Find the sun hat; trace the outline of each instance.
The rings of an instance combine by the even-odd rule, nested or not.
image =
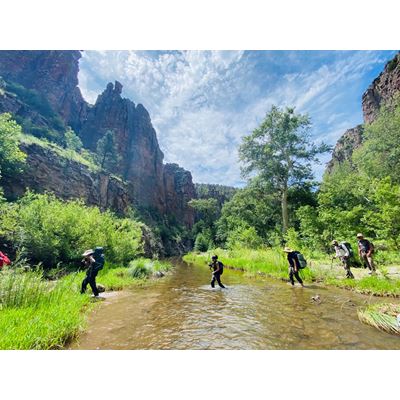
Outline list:
[[[285,247],[283,251],[289,253],[293,251],[291,248],[287,247]]]
[[[94,251],[91,249],[89,249],[85,251],[82,255],[83,257],[87,257],[86,256],[94,254]]]
[[[338,243],[338,241],[337,240],[333,240],[331,243],[331,245],[337,245]]]
[[[359,233],[355,236],[358,238],[363,238],[363,234],[361,233]]]

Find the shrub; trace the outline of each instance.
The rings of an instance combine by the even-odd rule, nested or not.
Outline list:
[[[102,212],[96,207],[85,206],[82,201],[76,200],[64,202],[49,194],[39,195],[28,193],[17,203],[4,206],[0,215],[0,224],[4,225],[2,233],[7,239],[14,242],[17,249],[25,248],[26,255],[33,263],[42,262],[46,269],[50,268],[61,262],[69,264],[79,261],[83,250],[97,246],[104,246],[107,260],[114,263],[126,264],[136,256],[142,252],[141,231],[141,223],[125,218],[118,218],[110,211]]]
[[[199,233],[196,237],[194,247],[195,250],[198,251],[203,252],[208,250],[209,246],[209,239],[205,234],[201,233]]]

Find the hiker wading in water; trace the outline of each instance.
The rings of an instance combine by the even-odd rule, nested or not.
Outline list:
[[[358,251],[360,259],[364,266],[365,267],[369,268],[370,270],[369,274],[375,275],[376,274],[376,270],[374,265],[373,258],[374,247],[372,243],[368,240],[363,238],[363,234],[359,233],[357,234],[358,246]]]
[[[304,286],[303,281],[299,275],[300,263],[297,256],[296,251],[293,250],[287,247],[285,247],[284,252],[287,253],[287,257],[289,264],[289,279],[293,287],[295,285],[294,278],[294,276],[303,288]]]
[[[341,261],[344,268],[346,272],[346,278],[353,279],[354,279],[354,275],[352,273],[350,269],[350,255],[351,257],[350,251],[344,243],[339,244],[337,240],[333,240],[331,244],[334,248],[335,252],[335,254],[334,258],[339,258]]]
[[[221,288],[225,288],[225,287],[222,283],[220,277],[222,275],[223,271],[223,263],[219,261],[218,262],[218,257],[219,256],[216,255],[212,256],[212,261],[209,265],[210,269],[213,269],[212,275],[211,286],[213,289],[215,286],[215,282],[216,280],[218,284]]]
[[[98,273],[104,266],[104,256],[102,247],[98,247],[93,251],[92,249],[86,250],[83,254],[84,259],[81,261],[83,267],[87,268],[86,276],[82,282],[81,293],[85,293],[88,284],[89,284],[95,297],[99,297],[99,291],[97,287],[96,281],[96,277]]]

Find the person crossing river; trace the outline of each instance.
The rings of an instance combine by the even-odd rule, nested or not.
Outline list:
[[[222,262],[218,261],[218,257],[217,255],[213,255],[212,257],[212,261],[209,265],[210,269],[212,268],[213,270],[212,274],[211,287],[214,288],[215,286],[215,282],[216,280],[218,284],[221,288],[225,288],[225,287],[222,283],[220,278],[223,272],[223,268],[224,266]]]
[[[294,276],[303,288],[304,286],[303,282],[299,274],[299,269],[300,271],[301,267],[299,259],[297,255],[300,252],[298,252],[287,247],[285,247],[284,252],[287,253],[287,257],[289,264],[289,279],[292,286],[296,285],[295,284],[294,280]]]

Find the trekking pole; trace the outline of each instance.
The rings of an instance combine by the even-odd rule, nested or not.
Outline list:
[[[334,257],[332,257],[331,262],[331,271],[333,267],[333,263]]]

